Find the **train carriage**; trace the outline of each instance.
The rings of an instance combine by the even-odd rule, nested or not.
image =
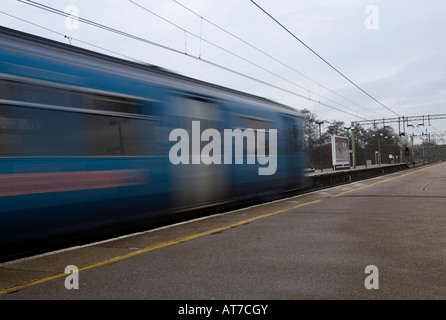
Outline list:
[[[6,28],[0,26],[0,257],[5,260],[25,251],[49,249],[51,244],[126,226],[144,225],[154,220],[180,213],[186,215],[195,210],[280,194],[301,188],[306,155],[303,149],[303,117],[298,111],[263,98],[182,76],[154,66],[140,64],[97,53]],[[172,150],[179,141],[170,137],[177,128],[190,139],[189,154],[173,154]],[[237,149],[236,141],[230,137],[231,147],[226,149],[225,133],[243,132],[242,149]],[[261,168],[265,169],[267,159],[276,161],[272,174],[259,174]],[[172,163],[172,155],[188,157],[189,163]],[[277,148],[269,150],[273,138]],[[254,145],[247,142],[251,136],[256,141]],[[220,136],[220,146],[213,140]],[[205,132],[214,134],[204,139]]]

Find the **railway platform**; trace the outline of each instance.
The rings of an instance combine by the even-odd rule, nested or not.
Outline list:
[[[444,231],[446,227],[446,162],[408,169],[369,179],[315,191],[263,204],[89,245],[6,263],[0,264],[0,300],[193,300],[355,300],[446,299],[446,280],[444,273],[446,255]]]

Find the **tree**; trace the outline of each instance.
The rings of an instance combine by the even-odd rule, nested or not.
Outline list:
[[[319,144],[319,132],[317,126],[314,126],[313,123],[314,122],[318,121],[317,116],[316,114],[307,109],[303,109],[302,112],[304,113],[305,117],[305,150],[308,150],[309,152],[313,151],[318,148]]]
[[[367,159],[371,160],[376,163],[376,158],[375,154],[380,150],[381,158],[381,163],[389,163],[389,156],[391,153],[394,157],[400,153],[400,149],[398,145],[399,141],[399,136],[392,127],[388,126],[384,126],[383,128],[377,128],[376,126],[368,129],[369,132],[365,135],[367,146]],[[362,152],[358,154],[361,157]],[[363,144],[364,139],[361,139]],[[362,161],[358,163],[362,163]]]
[[[323,139],[324,143],[331,143],[331,136],[334,135],[344,135],[341,133],[343,133],[342,129],[344,126],[344,122],[342,121],[333,120],[327,125],[324,133],[322,136],[322,141]]]

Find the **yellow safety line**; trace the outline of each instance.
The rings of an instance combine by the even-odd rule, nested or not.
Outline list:
[[[291,207],[279,210],[248,219],[243,220],[239,222],[200,233],[195,234],[188,236],[179,238],[148,247],[137,251],[100,262],[79,268],[78,272],[90,269],[108,264],[130,258],[134,256],[154,250],[190,240],[229,229],[238,226],[257,220],[284,212],[321,201],[320,198],[319,200],[311,201]],[[31,281],[5,289],[0,289],[0,295],[6,294],[51,280],[70,275],[72,273],[61,273],[58,274]]]

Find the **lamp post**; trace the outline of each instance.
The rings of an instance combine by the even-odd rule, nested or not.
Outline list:
[[[371,136],[377,136],[378,144],[378,164],[380,167],[381,163],[381,159],[380,146],[380,137],[383,136],[383,133],[379,133],[381,134],[374,134]]]
[[[423,137],[425,136],[424,132],[423,131],[421,135],[422,143],[422,152],[423,162],[423,166],[425,163],[425,141],[428,139]]]
[[[321,130],[321,125],[329,123],[326,121],[316,121],[311,124],[316,125],[320,126],[319,127],[319,131],[320,137],[319,136],[320,148],[320,164],[321,172],[323,172],[323,164],[322,151],[322,147]]]
[[[352,126],[348,127],[344,127],[340,129],[347,132],[347,136],[349,139],[350,141],[350,129],[352,132],[352,156],[353,164],[352,162],[354,169],[356,166],[356,158],[354,141],[354,137],[353,133],[355,129],[354,125],[353,127],[353,123],[352,121]],[[350,146],[347,147],[350,149]],[[350,151],[349,149],[349,153],[350,155]]]
[[[364,141],[364,157],[365,167],[367,167],[367,148],[366,135],[364,134],[368,133],[368,130],[362,130],[360,131],[363,135]]]
[[[415,152],[413,142],[414,138],[414,134],[413,132],[410,136],[411,140],[411,153],[410,151],[411,156],[411,160],[412,160],[411,162],[414,166],[416,158],[415,157]]]

